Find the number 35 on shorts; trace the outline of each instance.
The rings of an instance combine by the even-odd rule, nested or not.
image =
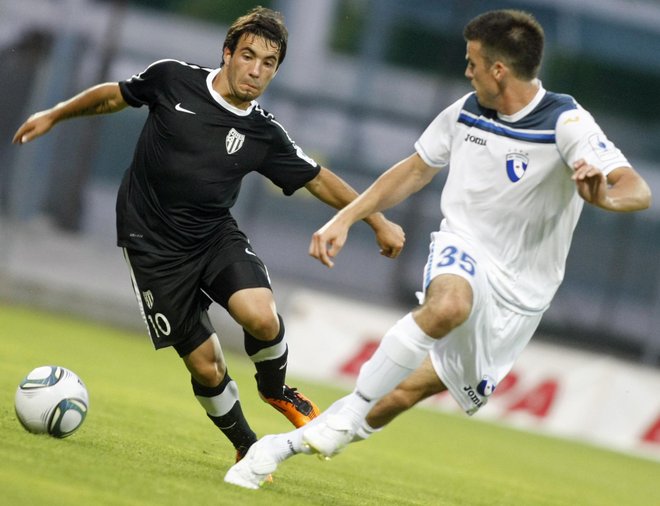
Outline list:
[[[439,268],[454,266],[456,265],[468,274],[474,276],[476,272],[476,267],[477,263],[475,259],[463,251],[454,246],[449,245],[442,249],[439,255],[440,260],[436,263],[436,267]]]

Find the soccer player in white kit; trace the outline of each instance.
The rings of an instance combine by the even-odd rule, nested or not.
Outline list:
[[[569,247],[584,201],[607,210],[623,212],[641,210],[650,206],[651,190],[587,112],[570,96],[547,92],[538,79],[543,47],[543,29],[531,15],[520,11],[502,10],[485,13],[469,22],[463,31],[467,44],[465,75],[475,89],[445,109],[434,119],[415,144],[415,153],[392,167],[367,190],[314,234],[309,253],[330,268],[345,242],[351,225],[371,213],[392,207],[428,184],[441,169],[449,167],[441,199],[442,219],[439,230],[431,235],[430,253],[424,271],[421,305],[400,319],[384,336],[378,348],[361,369],[353,392],[332,405],[325,414],[302,429],[286,434],[264,437],[250,449],[245,459],[231,468],[225,481],[254,489],[280,462],[297,452],[318,453],[329,458],[353,440],[362,439],[420,401],[446,389],[469,416],[483,407],[531,338],[563,278]]]

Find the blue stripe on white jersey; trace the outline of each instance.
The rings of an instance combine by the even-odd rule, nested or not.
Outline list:
[[[484,131],[511,138],[524,141],[543,143],[555,143],[555,134],[554,130],[544,131],[534,131],[517,129],[506,127],[496,121],[477,117],[469,113],[462,111],[458,117],[458,121],[470,127],[474,127]]]
[[[571,96],[547,92],[536,108],[527,116],[514,124],[503,120],[498,117],[495,111],[482,107],[478,102],[474,93],[466,100],[458,118],[458,122],[497,135],[527,142],[551,144],[556,143],[555,132],[556,121],[560,114],[568,110],[577,109],[577,105]]]

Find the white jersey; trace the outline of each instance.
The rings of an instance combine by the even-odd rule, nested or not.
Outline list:
[[[507,306],[524,313],[534,313],[546,310],[562,280],[571,240],[583,203],[571,178],[573,163],[581,158],[597,167],[606,175],[615,168],[630,165],[624,156],[606,137],[591,115],[570,96],[547,92],[539,85],[539,91],[531,103],[514,115],[506,116],[480,106],[474,93],[466,95],[439,114],[427,128],[415,144],[416,151],[427,164],[434,167],[449,166],[448,176],[442,193],[441,208],[444,218],[440,228],[456,233],[479,248],[488,262],[488,279],[497,297]]]

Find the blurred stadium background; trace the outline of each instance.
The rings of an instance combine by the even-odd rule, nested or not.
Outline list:
[[[428,122],[444,107],[471,89],[464,77],[464,43],[460,32],[466,20],[486,10],[508,6],[533,11],[546,30],[547,46],[542,78],[547,89],[573,94],[590,111],[651,185],[656,197],[651,211],[617,216],[586,207],[572,246],[566,279],[540,328],[538,339],[613,356],[657,370],[660,365],[660,117],[660,3],[652,0],[329,0],[20,0],[0,0],[0,132],[4,140],[0,145],[0,298],[83,315],[119,325],[142,329],[119,250],[115,247],[114,202],[117,186],[129,162],[146,110],[126,110],[120,114],[64,122],[48,136],[21,148],[10,144],[14,131],[29,114],[48,107],[95,83],[125,79],[159,58],[173,58],[211,67],[217,67],[227,24],[258,3],[283,11],[291,34],[287,59],[261,103],[287,127],[292,137],[309,154],[362,190],[390,165],[412,152],[412,145]],[[379,257],[369,227],[357,226],[336,268],[328,272],[306,255],[310,235],[333,213],[302,192],[286,199],[262,177],[247,177],[234,213],[273,275],[280,309],[285,312],[289,287],[303,287],[403,311],[414,304],[431,231],[437,227],[442,178],[388,214],[407,230],[408,248],[396,262]]]

